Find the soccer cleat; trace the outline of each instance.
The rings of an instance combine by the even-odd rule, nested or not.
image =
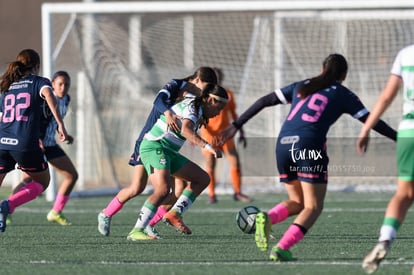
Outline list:
[[[127,239],[127,240],[134,241],[149,240],[153,240],[158,239],[155,237],[147,235],[143,229],[135,228],[133,228],[131,232],[128,234]]]
[[[9,214],[9,204],[8,200],[3,200],[0,205],[0,232],[5,232],[5,231],[7,224],[7,218]]]
[[[9,226],[12,222],[12,215],[9,213],[6,219],[6,225]]]
[[[288,250],[284,250],[276,246],[274,247],[273,247],[270,254],[269,259],[273,261],[281,261],[279,262],[293,261],[297,259],[293,258],[292,253]]]
[[[100,212],[98,215],[98,230],[102,235],[107,236],[110,234],[111,217],[110,216],[106,216],[103,212]]]
[[[256,244],[259,249],[264,252],[267,251],[268,247],[268,243],[271,230],[271,223],[269,219],[267,214],[263,212],[259,212],[256,216],[255,227],[255,238]]]
[[[163,222],[174,227],[177,231],[182,233],[183,234],[191,235],[193,233],[192,232],[189,227],[186,226],[182,220],[181,216],[177,213],[175,211],[169,210],[163,217]]]
[[[236,193],[233,195],[233,199],[236,201],[240,201],[244,203],[249,203],[253,201],[253,199],[252,199],[246,195],[245,195],[241,193]]]
[[[213,204],[217,203],[217,199],[215,195],[213,196],[209,196],[209,198],[207,202],[209,204]]]
[[[144,234],[145,232],[148,236],[153,237],[156,239],[161,239],[161,235],[159,233],[156,229],[155,227],[148,225],[147,225],[144,230]]]
[[[384,259],[388,252],[390,248],[390,241],[381,241],[383,242],[378,242],[376,246],[371,250],[364,259],[362,265],[362,267],[367,274],[371,274],[377,270],[379,266],[381,261]]]
[[[50,222],[55,222],[63,226],[68,226],[73,224],[64,216],[62,212],[56,212],[56,211],[52,209],[48,214],[47,216],[47,220]]]

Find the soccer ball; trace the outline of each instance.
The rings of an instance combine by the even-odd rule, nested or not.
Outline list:
[[[240,209],[240,210],[236,215],[236,221],[237,225],[242,232],[249,234],[253,234],[255,231],[255,227],[256,215],[260,212],[261,212],[259,208],[255,206],[247,206]]]

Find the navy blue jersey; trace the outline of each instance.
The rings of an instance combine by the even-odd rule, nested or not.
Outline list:
[[[3,93],[0,100],[0,110],[2,114],[2,120],[0,124],[0,149],[6,150],[23,151],[31,151],[39,147],[40,125],[42,114],[41,105],[44,100],[41,96],[40,91],[46,87],[52,89],[50,81],[46,78],[31,74],[19,81],[12,84],[7,92]]]
[[[138,137],[135,144],[134,151],[130,157],[129,164],[133,166],[142,164],[139,153],[139,148],[142,141],[146,133],[150,131],[153,126],[163,113],[173,105],[175,104],[179,96],[181,96],[181,92],[187,83],[187,81],[181,80],[172,79],[160,89],[154,101],[154,104],[146,121],[145,124]]]
[[[164,112],[176,103],[177,98],[180,96],[180,92],[187,83],[186,81],[180,80],[172,79],[160,89],[154,101],[154,105],[150,112],[149,116],[148,116],[145,124],[137,139],[137,141],[141,142],[144,136],[152,127]]]
[[[281,129],[279,136],[288,136],[293,134],[308,138],[319,139],[325,143],[327,133],[331,125],[343,114],[350,114],[356,119],[366,115],[368,111],[359,99],[357,95],[339,83],[334,84],[329,87],[310,95],[304,99],[300,99],[298,92],[299,87],[307,80],[291,84],[275,92],[280,101],[284,103],[291,103],[291,108],[287,117]]]

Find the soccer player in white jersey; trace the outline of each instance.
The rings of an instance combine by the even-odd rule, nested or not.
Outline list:
[[[181,179],[189,183],[171,209],[164,216],[171,220],[177,219],[181,221],[181,215],[190,207],[197,197],[208,185],[210,180],[208,175],[202,168],[179,153],[180,149],[186,140],[207,150],[216,157],[221,157],[221,152],[208,143],[198,135],[197,130],[201,125],[205,125],[209,118],[216,116],[224,107],[228,100],[227,92],[221,87],[217,85],[208,84],[203,91],[202,95],[197,97],[190,95],[185,98],[171,107],[171,111],[177,115],[180,119],[179,124],[179,132],[176,132],[169,128],[166,117],[163,115],[159,118],[149,132],[147,132],[140,146],[139,153],[144,166],[154,187],[154,192],[147,199],[142,207],[138,218],[134,227],[126,239],[134,241],[156,239],[156,237],[147,234],[144,230],[169,192],[172,183],[171,176]]]
[[[386,256],[394,239],[396,238],[397,232],[414,200],[414,44],[402,49],[397,55],[392,67],[388,81],[371,113],[365,123],[360,133],[357,144],[357,150],[362,155],[367,149],[369,141],[369,132],[392,102],[400,88],[403,87],[403,114],[402,119],[399,125],[397,136],[397,165],[398,177],[397,190],[389,202],[386,210],[377,245],[368,254],[364,259],[362,265],[364,270],[369,274],[377,270],[380,263]]]
[[[143,128],[140,132],[135,143],[134,149],[129,161],[129,165],[134,166],[132,179],[130,185],[123,188],[111,200],[103,210],[98,215],[98,230],[102,235],[107,236],[110,234],[110,230],[112,217],[118,213],[128,201],[143,192],[146,186],[148,179],[148,175],[142,163],[139,151],[140,145],[145,135],[152,127],[162,114],[166,117],[169,128],[178,131],[177,120],[177,116],[170,111],[170,107],[186,94],[200,95],[202,90],[210,83],[217,84],[217,78],[215,72],[212,68],[203,66],[196,69],[193,74],[182,79],[172,79],[159,90],[154,101],[153,107],[150,112]],[[151,222],[146,229],[150,233],[156,236],[158,233],[153,225],[160,221],[167,212],[173,205],[178,197],[185,188],[186,183],[179,179],[176,179],[172,191],[159,208],[156,214]],[[174,226],[177,230],[186,234],[191,234],[191,230],[180,220]]]
[[[289,199],[276,204],[270,211],[257,213],[255,238],[256,244],[261,251],[267,252],[271,225],[279,223],[291,216],[297,215],[278,242],[271,250],[269,258],[275,261],[290,261],[294,259],[289,249],[299,243],[317,220],[322,211],[328,182],[328,168],[329,160],[326,147],[327,135],[330,128],[342,114],[347,114],[364,123],[369,113],[357,95],[341,84],[347,75],[348,67],[345,57],[339,54],[330,54],[323,62],[322,73],[314,77],[293,83],[260,98],[223,132],[223,142],[232,137],[242,125],[264,108],[280,104],[292,104],[289,113],[283,124],[278,137],[276,147],[276,158],[280,181],[284,183]],[[383,121],[379,121],[374,128],[378,132],[391,139],[396,140],[396,132]],[[312,152],[306,156],[293,153],[305,151]]]

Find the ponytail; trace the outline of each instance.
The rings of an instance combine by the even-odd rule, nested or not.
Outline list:
[[[308,80],[299,88],[298,92],[299,96],[303,99],[310,95],[330,86],[338,82],[342,82],[346,77],[348,67],[346,59],[342,55],[338,54],[331,54],[324,60],[323,65],[323,72],[319,75]]]
[[[7,91],[12,83],[20,80],[24,75],[25,69],[25,65],[19,61],[14,61],[16,62],[9,63],[7,68],[6,71],[1,78],[0,87],[0,92],[2,93]]]
[[[12,83],[20,80],[35,69],[40,63],[40,58],[37,52],[32,49],[24,49],[17,55],[16,61],[9,63],[7,68],[5,72],[1,77],[0,81],[0,92],[3,93],[7,91]]]

